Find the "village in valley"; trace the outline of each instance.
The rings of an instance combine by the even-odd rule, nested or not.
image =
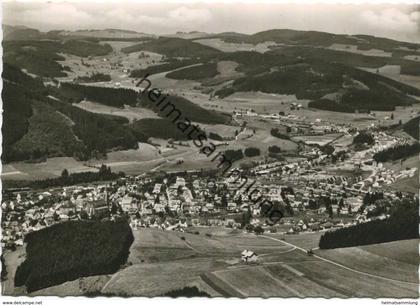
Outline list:
[[[127,219],[135,238],[128,261],[129,265],[112,276],[102,275],[78,282],[81,293],[96,292],[120,295],[159,295],[165,291],[194,287],[209,296],[239,296],[256,295],[237,288],[227,289],[239,281],[262,275],[259,268],[275,267],[280,259],[290,263],[280,263],[290,274],[300,277],[307,272],[292,263],[294,255],[305,261],[304,255],[316,255],[319,259],[348,264],[352,252],[331,255],[326,252],[320,252],[318,242],[323,233],[388,219],[390,211],[402,201],[416,201],[416,194],[406,187],[401,191],[398,182],[414,180],[419,173],[411,159],[394,162],[378,162],[376,153],[413,142],[408,136],[398,136],[374,126],[359,131],[349,124],[333,123],[321,120],[309,123],[296,112],[289,114],[260,115],[254,112],[234,114],[242,127],[236,137],[252,137],[254,132],[247,132],[253,121],[266,120],[272,125],[289,129],[289,137],[295,140],[302,128],[311,132],[306,144],[301,138],[298,142],[299,152],[284,159],[266,158],[240,164],[223,173],[220,168],[184,170],[168,172],[161,171],[121,176],[117,180],[39,189],[11,189],[3,193],[2,247],[7,252],[7,261],[16,265],[23,259],[22,252],[26,234],[62,223],[80,221],[116,221],[122,217]],[[141,281],[134,285],[129,282],[131,269],[137,274],[161,261],[168,265],[168,272],[151,279],[155,286],[151,290]],[[395,287],[395,292],[390,288],[391,282],[385,282],[381,293],[411,294],[412,288]],[[77,282],[39,290],[39,294],[48,294],[75,286]],[[277,295],[276,283],[257,287],[269,295]],[[359,134],[371,134],[372,141],[355,145],[354,140]],[[269,208],[281,212],[275,220],[269,217],[264,202],[271,202]],[[332,132],[335,136],[327,142],[321,136],[321,143],[313,143],[315,138]],[[395,279],[413,279],[409,268]],[[289,288],[279,294],[290,297],[298,292]],[[309,289],[297,295],[317,296],[316,290]],[[208,261],[224,261],[221,266],[207,266]],[[319,293],[344,296],[333,289]],[[185,259],[195,271],[180,266]],[[368,275],[375,271],[368,271],[363,281],[376,281]],[[109,172],[110,168],[102,164],[100,171]],[[6,282],[6,291],[13,291],[10,283]],[[365,295],[376,295],[376,291],[366,291]],[[352,277],[359,267],[344,277]],[[92,281],[104,283],[97,287]],[[299,291],[305,288],[293,285]],[[247,270],[252,271],[248,276],[244,274]],[[406,248],[413,248],[410,241]],[[277,243],[281,244],[280,253]]]
[[[269,29],[256,33],[181,31],[171,34],[148,34],[141,31],[110,28],[42,31],[24,26],[3,24],[3,88],[1,238],[2,294],[9,296],[223,297],[418,298],[418,248],[420,77],[420,44],[373,36],[281,29]],[[195,136],[180,129],[180,124],[194,126]],[[164,97],[157,104],[153,97]]]
[[[410,142],[408,137],[401,139],[381,131],[370,130],[374,137],[374,144],[360,151],[347,148],[345,144],[358,133],[354,128],[320,121],[309,124],[295,115],[282,116],[276,115],[259,115],[254,112],[235,114],[240,118],[247,117],[268,119],[274,122],[290,123],[291,133],[299,134],[298,128],[311,128],[313,136],[334,133],[337,137],[324,145],[310,143],[293,161],[260,161],[230,170],[223,175],[220,169],[210,170],[192,170],[169,173],[152,173],[125,177],[113,182],[98,182],[91,185],[67,186],[38,191],[28,190],[6,192],[2,202],[3,218],[2,246],[6,248],[22,247],[24,235],[59,222],[81,219],[111,218],[121,215],[129,215],[131,227],[135,230],[147,227],[169,230],[183,230],[200,226],[219,226],[231,228],[247,228],[251,233],[257,227],[269,231],[290,234],[314,232],[343,227],[387,216],[380,211],[375,213],[376,206],[363,207],[367,196],[380,193],[380,197],[391,201],[406,196],[411,197],[415,194],[404,194],[390,186],[400,179],[413,178],[417,170],[416,166],[395,171],[374,160],[373,156],[377,152]],[[261,197],[279,205],[285,217],[275,224],[269,223],[261,211],[264,207],[254,200]],[[325,145],[331,145],[334,152],[329,154],[322,150]],[[358,176],[352,173],[359,170]],[[243,214],[249,214],[244,219]]]

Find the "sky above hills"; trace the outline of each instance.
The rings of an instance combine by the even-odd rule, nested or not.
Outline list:
[[[420,4],[376,5],[321,4],[247,3],[191,3],[191,1],[182,3],[166,2],[154,3],[139,1],[38,1],[35,0],[19,2],[5,0],[3,4],[3,23],[11,25],[23,25],[36,28],[44,31],[61,29],[66,30],[116,28],[156,34],[169,34],[178,31],[202,31],[212,33],[230,31],[250,33],[276,28],[286,28],[300,30],[313,30],[344,34],[366,34],[413,42],[420,42]]]

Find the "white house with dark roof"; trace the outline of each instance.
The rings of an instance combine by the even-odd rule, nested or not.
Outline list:
[[[241,258],[243,262],[248,263],[256,262],[258,261],[258,257],[256,253],[252,251],[248,250],[243,250],[241,254]]]

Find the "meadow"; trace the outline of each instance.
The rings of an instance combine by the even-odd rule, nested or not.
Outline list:
[[[212,296],[239,297],[255,296],[306,297],[418,297],[418,265],[417,240],[406,240],[380,244],[331,250],[314,250],[315,256],[308,256],[304,250],[308,248],[315,248],[321,233],[309,234],[287,235],[266,233],[260,236],[239,230],[220,227],[194,227],[185,232],[165,231],[150,228],[133,231],[134,239],[128,259],[128,266],[112,275],[89,277],[40,290],[34,294],[67,294],[67,289],[76,295],[88,292],[106,295],[117,295],[158,296],[173,290],[185,287],[196,287]],[[259,256],[259,262],[255,264],[241,263],[240,254],[244,249],[255,251]],[[7,265],[9,255],[5,257]]]

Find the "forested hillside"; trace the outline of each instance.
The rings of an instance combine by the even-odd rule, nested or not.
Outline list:
[[[98,154],[104,154],[109,148],[137,148],[137,140],[127,125],[129,120],[119,117],[96,114],[82,110],[67,103],[48,97],[51,92],[39,81],[28,76],[15,67],[5,64],[3,73],[4,85],[2,96],[4,103],[4,122],[2,130],[4,136],[2,161],[6,162],[24,160],[31,160],[36,161],[49,156],[71,156],[81,160],[85,160]]]
[[[100,43],[84,40],[69,40],[62,42],[58,40],[19,40],[15,41],[3,41],[3,47],[4,51],[3,58],[4,62],[25,69],[29,72],[40,76],[55,77],[66,76],[65,70],[69,69],[56,61],[65,60],[59,53],[66,53],[82,57],[95,56],[99,56],[109,54],[112,50],[111,46],[107,44],[98,44]]]
[[[12,65],[5,64],[3,75],[5,81],[2,95],[4,102],[5,119],[2,129],[4,137],[2,161],[6,162],[26,160],[37,162],[43,160],[47,157],[68,156],[81,160],[105,156],[108,151],[117,149],[132,149],[138,147],[138,142],[145,142],[151,137],[168,139],[187,140],[186,136],[177,130],[171,121],[173,118],[166,118],[169,113],[156,108],[147,98],[147,93],[139,102],[137,92],[132,89],[95,87],[68,83],[63,83],[59,86],[45,87],[39,79],[30,77]],[[126,105],[136,106],[140,102],[141,106],[149,108],[157,113],[163,119],[145,119],[131,123],[124,117],[93,113],[79,108],[73,105],[84,99],[113,107],[122,108]],[[214,111],[206,110],[182,97],[168,97],[167,99],[182,113],[182,117],[197,122],[213,124],[230,122],[230,116]]]
[[[420,116],[417,117],[412,119],[406,123],[403,127],[404,131],[413,137],[414,139],[419,140],[420,119]]]
[[[300,99],[308,99],[313,100],[308,106],[327,110],[347,112],[353,112],[357,110],[394,110],[397,105],[411,105],[419,101],[408,95],[420,96],[420,90],[397,82],[390,79],[341,64],[322,62],[315,60],[306,60],[301,63],[272,67],[272,72],[264,72],[254,76],[248,76],[235,80],[233,84],[216,92],[221,98],[239,91],[260,91],[268,93],[273,93],[295,95]],[[329,100],[323,97],[336,92],[338,100]]]
[[[206,58],[217,55],[221,52],[211,47],[201,45],[201,44],[185,39],[175,38],[161,37],[161,38],[153,40],[143,43],[127,47],[121,50],[126,53],[130,53],[144,50],[161,54],[165,55],[168,57],[178,57],[195,58],[199,57]]]

